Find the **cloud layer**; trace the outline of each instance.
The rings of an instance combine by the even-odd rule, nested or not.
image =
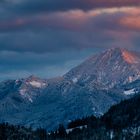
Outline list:
[[[3,3],[7,5],[15,8],[15,11],[19,10],[24,13],[27,12],[32,12],[49,11],[59,11],[68,10],[77,9],[86,10],[90,10],[94,8],[100,8],[122,6],[138,6],[140,3],[140,1],[138,0],[56,0],[58,1],[54,0],[35,0],[3,0]]]
[[[50,0],[41,0],[43,1],[35,0],[2,0],[0,7],[0,74],[2,75],[0,79],[6,79],[11,77],[13,78],[20,77],[32,74],[36,74],[40,76],[48,77],[52,77],[64,73],[77,64],[83,60],[91,54],[112,47],[126,47],[124,48],[139,50],[140,40],[139,42],[140,33],[139,35],[140,27],[140,6],[139,8],[140,0],[124,0],[122,3],[122,0],[78,0],[56,0],[58,1]],[[57,69],[59,71],[54,71]]]

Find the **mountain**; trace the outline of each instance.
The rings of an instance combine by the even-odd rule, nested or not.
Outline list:
[[[45,129],[40,129],[34,130],[30,128],[22,127],[24,126],[11,125],[7,123],[4,123],[0,124],[0,139],[8,139],[21,140],[25,139],[32,140],[62,140],[73,140],[77,139],[84,140],[95,140],[93,139],[100,140],[139,140],[140,138],[140,107],[139,109],[140,101],[140,95],[138,95],[130,99],[123,101],[120,103],[111,107],[108,112],[103,115],[102,117],[98,118],[94,117],[93,115],[79,119],[73,121],[67,124],[66,130],[63,125],[59,125],[58,129],[49,133],[47,133]]]
[[[113,88],[114,86],[118,86],[120,85],[129,83],[135,81],[135,80],[140,78],[140,52],[139,54],[134,52],[129,51],[125,49],[117,48],[112,48],[114,49],[110,49],[98,55],[96,55],[90,58],[84,62],[80,65],[73,69],[65,75],[65,77],[74,81],[74,82],[78,82],[87,86],[90,88],[94,88],[96,87],[100,89],[102,88],[103,89]]]
[[[21,124],[27,126],[31,126],[35,128],[40,127],[50,130],[55,129],[61,123],[67,124],[69,121],[86,116],[92,115],[99,116],[103,115],[112,105],[116,104],[125,99],[132,97],[140,92],[140,57],[139,53],[134,52],[123,49],[117,48],[113,48],[89,58],[84,62],[71,70],[63,76],[51,79],[41,79],[37,77],[33,76],[24,79],[14,80],[8,80],[0,83],[0,122],[8,122],[14,124]]]
[[[62,128],[62,126],[58,128],[57,133],[53,133],[49,136],[48,140],[60,140],[58,139],[65,140],[75,139],[86,140],[95,140],[93,139],[100,140],[139,140],[140,138],[140,107],[139,109],[140,103],[140,95],[138,95],[130,99],[123,101],[120,103],[111,107],[108,112],[103,115],[102,117],[98,118],[97,118],[93,116],[83,117],[85,118],[75,120],[71,122],[67,125],[67,129]]]

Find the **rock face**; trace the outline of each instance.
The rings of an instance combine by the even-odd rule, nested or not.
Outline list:
[[[55,129],[60,123],[66,124],[68,121],[90,115],[94,115],[99,116],[105,113],[112,105],[120,102],[121,100],[129,98],[140,92],[140,58],[138,53],[128,51],[128,50],[117,48],[115,48],[94,56],[90,58],[75,68],[74,68],[63,76],[52,79],[47,79],[45,80],[32,76],[26,79],[12,80],[5,81],[0,83],[0,121],[3,122],[5,121],[14,124],[18,124],[35,127],[41,127],[45,128],[49,130]]]
[[[69,79],[74,80],[76,79],[76,82],[81,82],[79,83],[86,84],[90,88],[94,88],[96,87],[100,89],[103,88],[103,89],[114,88],[112,87],[135,81],[137,79],[140,77],[140,55],[133,52],[128,51],[124,49],[116,48],[112,48],[114,49],[107,50],[107,51],[103,53],[92,57],[87,60],[83,63],[77,67],[73,69],[64,76]]]

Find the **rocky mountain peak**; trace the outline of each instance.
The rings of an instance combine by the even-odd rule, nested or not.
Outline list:
[[[135,81],[135,80],[140,78],[140,58],[139,54],[125,49],[119,48],[112,48],[104,52],[89,58],[84,62],[75,68],[73,69],[65,75],[66,78],[75,79],[76,79],[76,82],[85,83],[89,85],[91,86],[89,87],[95,87],[95,83],[97,85],[99,85],[99,87],[107,88],[111,88],[119,84],[124,84]]]
[[[40,78],[34,75],[32,75],[30,76],[25,80],[33,81],[31,80],[40,80]]]
[[[114,57],[118,56],[123,59],[123,61],[127,62],[129,64],[136,64],[140,63],[140,54],[137,53],[133,51],[130,51],[124,48],[112,48],[104,52],[104,55],[112,57]]]

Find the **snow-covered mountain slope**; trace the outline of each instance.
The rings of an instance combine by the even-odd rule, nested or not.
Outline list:
[[[80,65],[73,69],[65,75],[64,76],[65,78],[70,79],[79,83],[79,84],[83,84],[87,86],[91,89],[97,87],[95,88],[104,89],[112,88],[115,86],[129,83],[134,81],[140,78],[140,55],[136,53],[128,51],[128,50],[118,48],[108,49],[107,51],[100,54],[92,57],[87,60]]]
[[[0,121],[2,122],[6,121],[15,124],[19,124],[36,127],[43,127],[50,130],[55,128],[61,123],[66,124],[68,121],[83,117],[83,116],[94,115],[99,116],[103,114],[114,104],[118,103],[122,100],[129,98],[140,92],[140,58],[138,53],[131,52],[124,49],[114,48],[116,49],[110,49],[98,55],[92,57],[87,60],[61,77],[50,79],[45,80],[32,76],[26,79],[12,80],[5,81],[0,83]]]

